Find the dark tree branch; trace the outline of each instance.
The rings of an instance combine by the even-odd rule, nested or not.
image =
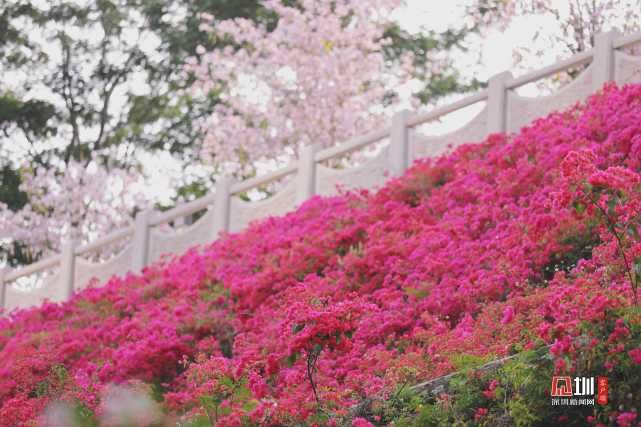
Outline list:
[[[80,145],[80,134],[78,120],[78,105],[74,97],[73,90],[73,77],[70,70],[71,66],[71,49],[66,35],[63,34],[59,36],[62,43],[63,53],[62,71],[63,81],[63,85],[61,93],[68,111],[69,111],[69,122],[72,128],[72,139],[69,146],[65,149],[64,161],[68,164],[72,156],[74,147]]]

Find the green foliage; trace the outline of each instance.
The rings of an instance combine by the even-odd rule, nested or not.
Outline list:
[[[449,392],[457,396],[449,408],[449,419],[462,421],[465,419],[473,417],[473,409],[482,406],[484,402],[484,398],[481,393],[482,389],[479,381],[471,375],[460,374],[453,377],[449,384]]]
[[[164,402],[164,394],[168,391],[167,387],[162,384],[164,384],[161,379],[156,379],[150,384],[151,390],[151,397],[154,401],[159,402]]]
[[[562,271],[568,273],[576,266],[579,260],[589,260],[592,256],[592,249],[600,244],[600,239],[597,230],[597,223],[594,219],[590,219],[586,228],[584,231],[567,236],[562,239],[561,244],[565,246],[566,250],[552,254],[549,263],[544,266],[542,270],[542,277],[546,282],[552,279],[556,272]]]
[[[32,390],[30,394],[33,397],[40,397],[50,395],[55,397],[56,391],[63,387],[69,377],[67,369],[62,364],[55,364],[50,368],[48,377],[37,383],[35,389]]]
[[[0,170],[0,203],[7,205],[7,208],[13,211],[17,211],[24,207],[28,200],[27,194],[20,190],[21,178],[19,172],[13,169],[8,165],[4,165]],[[30,263],[36,260],[39,254],[35,254],[24,245],[19,242],[13,242],[9,245],[0,245],[0,259],[5,258],[11,267]]]
[[[449,358],[451,362],[457,371],[468,371],[478,367],[490,361],[492,357],[491,355],[484,356],[480,356],[468,354],[459,354],[453,355]]]
[[[222,406],[222,402],[239,403],[244,412],[248,413],[254,410],[258,403],[252,396],[251,392],[247,386],[247,380],[244,376],[238,380],[226,376],[218,379],[214,392],[208,395],[204,395],[200,397],[200,403],[206,414],[207,421],[212,425],[216,425],[220,417],[231,414],[231,406]],[[197,425],[202,425],[203,419],[197,419],[193,421]]]
[[[73,427],[99,427],[95,414],[85,404],[77,403],[72,406],[72,418],[75,422]]]
[[[226,298],[230,298],[230,293],[229,289],[224,287],[220,282],[215,281],[211,281],[204,284],[203,289],[200,294],[200,298],[205,301],[213,301],[217,300],[222,297]]]
[[[258,0],[106,0],[82,3],[60,0],[48,2],[46,7],[34,0],[4,4],[0,11],[0,68],[14,72],[18,89],[0,84],[0,144],[7,142],[22,144],[27,157],[23,162],[47,168],[74,160],[87,163],[93,157],[109,168],[139,168],[140,153],[168,152],[186,168],[201,163],[201,145],[203,137],[199,122],[211,115],[225,88],[225,82],[218,82],[207,96],[194,98],[189,91],[195,77],[185,73],[186,58],[197,57],[196,48],[202,45],[207,52],[233,45],[234,41],[199,30],[201,13],[210,13],[217,21],[241,17],[265,24],[269,30],[276,27],[278,17]],[[434,54],[456,48],[461,49],[463,39],[472,29],[466,27],[441,33],[411,34],[392,24],[384,34],[393,41],[383,51],[389,67],[397,67],[405,52],[413,52],[417,78],[425,83],[419,97],[423,103],[430,103],[447,94],[472,90],[482,86],[478,81],[464,82],[449,63],[432,73]],[[0,158],[1,172],[0,201],[14,211],[27,204],[26,195],[19,190],[20,166],[17,158]],[[187,182],[179,188],[171,204],[200,197],[210,189],[213,182],[208,177]],[[18,246],[2,249],[0,256],[8,257],[9,265],[28,264],[39,257]],[[159,42],[152,50],[127,34],[145,34]],[[301,7],[297,0],[288,0],[285,4]],[[206,211],[201,211],[190,219],[196,221]],[[60,51],[61,57],[51,55],[51,51]],[[239,148],[238,155],[242,161],[243,152]],[[269,195],[268,188],[261,188],[262,192]]]
[[[191,201],[204,196],[209,192],[210,188],[214,181],[209,179],[198,180],[182,185],[176,189],[176,194],[168,205],[158,205],[157,208],[161,211],[165,211],[170,209],[180,202]],[[192,214],[188,219],[187,224],[192,224],[202,217],[207,211],[207,209],[203,209]]]
[[[8,208],[14,211],[20,210],[27,203],[28,199],[27,194],[21,191],[19,187],[21,183],[21,179],[20,174],[9,166],[5,164],[0,171],[0,202],[6,204]]]
[[[448,63],[437,73],[432,72],[435,55],[439,53],[459,49],[464,50],[463,40],[471,33],[476,31],[476,27],[463,26],[458,29],[449,29],[441,33],[437,33],[433,31],[416,34],[412,34],[404,30],[398,25],[393,25],[386,29],[384,36],[391,40],[391,44],[385,47],[384,52],[387,61],[393,63],[403,57],[404,53],[411,52],[414,58],[413,65],[416,71],[414,77],[423,83],[423,87],[416,95],[423,105],[433,103],[442,97],[454,93],[460,93],[473,91],[486,86],[485,82],[474,79],[468,82],[464,82],[457,70]]]
[[[242,17],[265,24],[269,28],[275,28],[278,16],[265,8],[259,0],[168,0],[105,0],[83,4],[62,1],[52,2],[49,8],[41,8],[36,2],[26,1],[19,5],[8,5],[0,14],[0,66],[33,76],[28,85],[45,84],[59,100],[55,102],[43,99],[21,100],[19,95],[0,92],[0,129],[9,136],[17,131],[28,137],[33,145],[63,126],[72,129],[68,143],[37,154],[45,164],[57,157],[83,159],[96,150],[123,145],[137,149],[170,151],[187,161],[198,160],[201,135],[196,121],[212,113],[212,109],[220,100],[216,90],[206,99],[196,100],[185,91],[193,82],[193,76],[184,74],[185,59],[196,55],[196,46],[203,46],[208,52],[233,44],[233,40],[222,39],[199,29],[201,13],[207,12],[219,20]],[[413,35],[394,24],[384,34],[393,41],[384,52],[391,67],[396,66],[404,52],[414,52],[417,77],[427,84],[421,99],[428,103],[449,93],[474,89],[479,86],[478,82],[459,84],[460,77],[451,66],[438,75],[428,74],[434,53],[462,47],[461,41],[472,29],[449,30],[441,34],[434,33]],[[138,45],[122,38],[127,31],[149,32],[160,42],[152,55]],[[126,101],[123,110],[113,113],[114,93],[125,89]],[[134,76],[143,78],[146,90],[131,91],[125,86]],[[52,44],[62,51],[62,61],[55,61],[47,54]],[[48,41],[45,45],[29,34],[36,31],[45,31]],[[89,31],[103,35],[98,41],[89,41],[81,35]],[[111,159],[112,163],[133,161],[132,155],[126,158]],[[99,128],[98,136],[86,131],[91,128]],[[109,59],[115,55],[123,59],[117,63]],[[284,2],[289,5],[297,5],[296,0]],[[37,77],[46,69],[44,80]],[[89,101],[97,95],[99,103]]]
[[[197,416],[190,420],[185,424],[185,427],[211,427],[212,425],[209,419],[205,416]]]
[[[186,58],[197,57],[196,48],[202,45],[207,52],[233,45],[235,41],[200,31],[201,13],[210,13],[217,21],[241,17],[265,24],[269,30],[276,27],[278,17],[258,0],[105,0],[83,3],[60,0],[49,2],[46,7],[33,0],[3,5],[0,11],[0,68],[14,72],[18,89],[0,84],[0,145],[8,142],[21,144],[28,157],[22,160],[0,156],[0,201],[14,211],[27,204],[26,195],[19,190],[21,162],[48,168],[75,160],[87,163],[93,157],[109,168],[139,168],[139,154],[161,151],[171,154],[185,168],[202,163],[201,154],[202,133],[199,122],[211,115],[225,88],[225,82],[218,82],[207,96],[193,98],[189,91],[195,76],[185,73]],[[461,48],[464,37],[472,30],[466,27],[441,33],[411,34],[392,24],[384,34],[393,41],[383,51],[389,67],[397,67],[404,53],[414,53],[415,77],[426,84],[418,97],[426,104],[450,93],[472,90],[483,85],[476,81],[461,83],[459,74],[447,63],[437,73],[431,72],[435,53]],[[202,196],[212,187],[212,179],[193,178],[179,188],[170,205]],[[17,244],[13,247],[3,247],[0,254],[13,266],[28,264],[40,257]],[[159,42],[152,50],[127,35],[139,33]],[[297,0],[288,0],[285,4],[301,7]],[[204,210],[192,216],[194,222],[204,214]],[[60,51],[61,57],[50,55],[51,51]],[[260,188],[264,194],[269,195],[268,188]],[[242,161],[243,153],[239,148],[238,155]],[[133,88],[131,81],[141,82]]]
[[[266,12],[259,0],[240,0],[232,2],[220,0],[195,1],[191,0],[107,0],[80,4],[61,0],[52,2],[45,8],[38,2],[28,1],[4,5],[0,14],[0,67],[16,72],[25,90],[44,85],[53,95],[40,99],[37,91],[27,99],[23,93],[4,92],[0,85],[0,131],[6,139],[27,140],[32,161],[44,166],[72,159],[85,160],[102,149],[104,163],[113,166],[133,165],[137,161],[131,150],[169,151],[188,163],[199,160],[200,131],[194,122],[211,113],[213,106],[220,101],[217,95],[196,101],[185,91],[193,82],[192,76],[184,76],[185,59],[195,54],[196,46],[202,45],[211,50],[226,44],[199,30],[201,12],[208,12],[220,19],[242,17],[275,24],[275,17]],[[124,36],[128,33],[147,32],[159,40],[159,44],[152,52]],[[42,144],[60,128],[69,130],[66,143],[46,146]],[[119,111],[115,111],[115,94],[124,92],[125,104]],[[132,91],[127,85],[135,77],[145,85]],[[61,61],[49,55],[53,46],[62,52]],[[9,188],[16,194],[2,194],[4,200],[18,197],[14,186]],[[197,195],[201,189],[186,187],[185,191]],[[101,36],[90,41],[85,37],[88,32]],[[115,154],[121,146],[129,153],[125,156]],[[46,44],[34,35],[40,32],[47,40]]]
[[[56,134],[56,129],[50,124],[50,120],[54,118],[56,114],[55,108],[51,103],[41,100],[29,100],[23,101],[17,98],[11,92],[0,96],[0,133],[9,134],[14,126],[22,130],[31,139],[38,137],[44,137]]]
[[[415,426],[494,425],[527,426],[555,425],[562,421],[564,425],[577,426],[587,425],[586,417],[590,416],[607,425],[613,425],[611,415],[641,407],[641,366],[633,361],[627,352],[641,347],[641,309],[635,306],[606,312],[605,320],[598,322],[583,322],[579,329],[581,335],[575,338],[577,350],[572,353],[574,371],[558,373],[579,376],[607,376],[610,388],[608,405],[602,406],[552,406],[549,394],[552,376],[556,375],[554,365],[555,357],[550,354],[548,347],[541,347],[534,351],[526,351],[507,361],[497,368],[479,366],[482,360],[474,356],[456,356],[459,362],[457,366],[464,369],[446,381],[444,387],[413,389],[404,387],[384,401],[369,402],[366,410],[359,411],[359,416],[364,416],[376,425]],[[623,351],[611,351],[617,345],[611,338],[614,331],[619,330],[623,327],[629,332],[623,339]],[[493,395],[487,393],[493,380],[495,384]],[[477,416],[480,407],[487,411],[481,416]],[[596,345],[587,346],[591,339],[595,339]]]
[[[439,405],[435,403],[421,406],[419,411],[411,424],[407,419],[400,425],[428,426],[447,426],[449,422],[449,413]]]
[[[529,426],[533,425],[536,421],[540,421],[538,417],[532,410],[523,400],[519,399],[513,399],[508,404],[508,410],[510,414],[515,426],[522,427]]]
[[[414,419],[417,413],[418,415],[417,421],[423,422],[433,419],[428,417],[434,416],[436,420],[443,415],[442,411],[438,408],[426,403],[423,397],[405,387],[401,386],[384,404],[372,408],[372,415],[380,416],[380,424],[386,424],[394,421],[397,425],[406,426],[414,425]],[[422,425],[430,425],[426,423]]]

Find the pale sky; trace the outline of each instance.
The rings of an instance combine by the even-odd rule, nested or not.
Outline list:
[[[497,29],[486,32],[483,37],[474,41],[477,49],[481,51],[484,62],[483,72],[481,76],[486,78],[493,74],[512,68],[515,62],[512,53],[516,46],[532,45],[532,40],[536,32],[540,31],[544,35],[560,33],[560,29],[554,18],[549,16],[532,16],[514,19],[508,28],[503,31]],[[405,0],[406,5],[403,9],[396,11],[396,18],[407,31],[417,32],[422,28],[439,32],[444,31],[451,27],[456,28],[465,20],[465,7],[472,4],[475,0]],[[540,58],[540,64],[557,60],[560,55],[566,55],[563,49],[549,49],[544,50]],[[568,14],[568,0],[551,0],[552,6],[559,11],[561,16]]]
[[[516,75],[529,70],[552,63],[564,55],[562,51],[549,50],[537,60],[537,64],[516,64],[513,52],[517,46],[527,45],[538,28],[553,28],[556,22],[550,17],[531,17],[527,19],[518,19],[504,31],[490,30],[480,36],[470,36],[466,52],[452,52],[451,57],[456,67],[464,77],[475,77],[484,82],[493,75],[509,69]],[[406,6],[395,12],[395,18],[407,31],[416,32],[423,30],[442,32],[450,28],[458,29],[466,19],[465,8],[475,0],[406,0]],[[432,134],[443,134],[461,127],[478,113],[482,105],[474,105],[467,108],[450,114],[439,122],[422,127]],[[518,92],[524,95],[536,96],[540,91],[533,85]],[[461,96],[455,96],[441,100],[440,104],[446,104]]]
[[[495,29],[487,31],[480,37],[470,37],[470,51],[464,54],[453,57],[462,72],[474,70],[469,74],[475,74],[479,79],[486,80],[493,75],[506,70],[511,70],[517,75],[526,71],[553,63],[569,55],[562,47],[549,49],[545,44],[539,42],[538,47],[545,46],[540,55],[534,62],[526,63],[518,63],[513,54],[516,47],[532,45],[532,40],[537,31],[550,35],[561,32],[559,27],[552,16],[528,16],[514,19],[510,25],[504,30]],[[439,32],[444,31],[451,27],[458,28],[465,19],[465,7],[474,2],[473,0],[405,0],[406,5],[403,9],[396,11],[395,17],[406,30],[417,33],[422,28]],[[568,2],[564,0],[552,0],[554,7],[560,10],[562,15],[566,13]],[[483,64],[476,62],[480,55]],[[532,96],[537,94],[533,91]]]

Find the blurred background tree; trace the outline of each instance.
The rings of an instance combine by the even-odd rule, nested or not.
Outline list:
[[[514,56],[526,62],[533,62],[546,50],[558,51],[557,47],[561,47],[565,55],[579,53],[590,49],[594,46],[596,34],[616,29],[621,33],[628,33],[639,30],[641,23],[641,0],[475,0],[467,7],[467,13],[479,31],[495,28],[504,29],[519,20],[544,18],[545,26],[541,25],[532,33],[528,43],[515,48]]]
[[[203,162],[201,156],[204,133],[203,120],[212,115],[223,94],[220,89],[195,98],[190,90],[195,80],[194,74],[186,71],[187,58],[199,58],[198,45],[204,53],[220,50],[234,42],[201,30],[202,13],[214,16],[214,23],[235,18],[245,18],[270,30],[277,28],[279,16],[263,2],[255,0],[120,0],[68,1],[6,0],[0,9],[0,115],[0,223],[28,229],[36,219],[59,216],[60,199],[50,199],[47,206],[35,205],[40,198],[30,191],[53,191],[61,186],[24,184],[34,177],[47,177],[49,182],[82,176],[86,185],[93,188],[86,180],[122,172],[136,182],[135,175],[149,176],[155,167],[158,156],[170,157],[180,170],[181,180],[166,190],[173,202],[199,196],[209,188],[221,165]],[[382,37],[390,41],[384,45],[385,67],[396,67],[408,52],[412,53],[414,78],[422,84],[416,95],[422,104],[430,104],[449,94],[473,90],[484,84],[476,80],[465,81],[447,58],[447,52],[455,48],[464,49],[463,39],[477,27],[466,25],[442,33],[428,32],[412,34],[390,19]],[[28,262],[58,248],[60,242],[49,242],[31,251],[28,246],[11,238],[9,226],[5,226],[0,254],[14,265]],[[390,106],[395,95],[391,89],[379,101]],[[123,204],[124,217],[131,217],[138,208]],[[302,8],[302,1],[283,0],[282,5]],[[90,173],[68,174],[70,167],[94,170]],[[94,194],[94,202],[113,196]],[[96,221],[90,215],[85,221]]]

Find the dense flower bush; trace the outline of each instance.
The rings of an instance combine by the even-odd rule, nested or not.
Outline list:
[[[609,313],[632,305],[641,273],[641,245],[638,233],[641,215],[641,85],[619,88],[609,86],[582,105],[538,120],[515,135],[493,134],[479,144],[463,145],[447,156],[417,162],[407,173],[375,193],[361,191],[330,198],[314,197],[291,214],[258,222],[244,232],[227,236],[206,247],[193,249],[178,258],[147,267],[142,274],[112,278],[106,285],[87,289],[66,303],[20,311],[0,320],[0,417],[2,425],[28,425],[44,420],[53,405],[64,404],[79,423],[108,422],[106,399],[113,387],[128,387],[160,403],[168,421],[201,425],[290,425],[299,423],[335,425],[353,416],[351,409],[368,397],[394,397],[400,387],[458,370],[462,360],[485,360],[547,346],[556,372],[576,370],[578,338],[587,325],[602,325]],[[639,350],[625,345],[632,326],[619,322],[599,344],[608,348],[604,369],[639,365]],[[389,422],[386,414],[371,413],[352,419],[355,426]],[[468,420],[479,423],[496,415],[488,405],[473,407]],[[611,406],[609,416],[622,425],[636,422],[629,410]],[[483,383],[480,395],[487,400],[500,395],[503,382]]]
[[[445,426],[469,424],[485,426],[542,425],[603,426],[607,425],[636,426],[641,422],[637,412],[641,404],[641,396],[637,391],[641,386],[641,366],[629,353],[635,354],[641,345],[641,313],[637,306],[608,310],[600,322],[584,322],[577,330],[578,336],[557,347],[551,358],[545,347],[534,351],[524,351],[494,369],[490,364],[481,365],[484,359],[471,357],[459,359],[458,364],[460,371],[445,381],[440,390],[426,386],[399,389],[390,398],[359,406],[359,418],[369,423],[368,419],[383,424],[428,426]],[[608,403],[582,406],[552,405],[550,394],[551,377],[556,374],[559,358],[566,358],[572,366],[570,374],[578,376],[591,373],[606,377],[609,383]]]

